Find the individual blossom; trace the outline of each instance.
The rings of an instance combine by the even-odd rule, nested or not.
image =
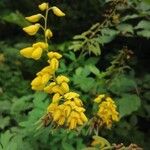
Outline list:
[[[56,71],[58,69],[59,65],[59,60],[62,56],[62,55],[56,52],[50,52],[47,54],[49,58],[48,62],[53,70]]]
[[[53,34],[51,30],[49,29],[48,28],[45,32],[45,37],[49,39],[53,36]]]
[[[44,3],[46,2],[43,3],[38,6],[41,11],[43,11],[47,9],[48,9],[48,3]]]
[[[40,27],[40,24],[36,23],[36,24],[25,27],[23,29],[26,33],[32,36],[36,34]]]
[[[40,14],[35,14],[37,15],[28,16],[30,17],[25,17],[26,20],[33,23],[38,22],[42,17],[42,15]]]
[[[31,46],[33,47],[28,47],[21,50],[20,49],[20,54],[25,57],[27,58],[31,58],[36,60],[40,59],[43,51],[44,50],[48,48],[48,44],[43,42],[39,42],[35,43]]]
[[[53,5],[52,10],[53,12],[56,16],[61,17],[65,16],[65,12],[64,14],[58,7],[54,6]]]
[[[41,71],[37,73],[37,77],[36,78],[32,80],[31,85],[33,90],[38,90],[39,91],[44,90],[44,89],[48,82],[52,77],[53,72],[51,68],[49,67],[51,66],[46,66],[46,67],[41,70]]]

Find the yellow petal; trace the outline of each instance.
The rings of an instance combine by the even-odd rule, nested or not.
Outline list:
[[[67,77],[63,75],[59,75],[56,79],[57,83],[60,84],[63,82],[69,82],[69,78],[67,78]]]
[[[27,58],[31,58],[32,52],[35,50],[31,47],[29,47],[22,49],[21,51],[20,49],[20,54],[25,57]]]
[[[53,93],[52,89],[56,84],[57,83],[53,82],[51,83],[47,86],[44,88],[44,90],[45,92],[50,94]]]
[[[54,103],[58,103],[59,101],[59,100],[63,97],[59,95],[61,94],[57,93],[55,94],[54,95],[52,99],[53,104]]]
[[[60,117],[57,123],[59,124],[57,125],[63,125],[65,122],[65,117],[61,117],[61,119]]]
[[[83,122],[87,122],[88,120],[84,113],[81,113],[80,115]]]
[[[65,12],[64,14],[58,7],[54,6],[53,5],[52,10],[53,12],[56,16],[61,17],[65,16]]]
[[[69,100],[73,98],[78,98],[79,96],[80,95],[74,92],[68,92],[70,93],[66,93],[64,96],[66,100],[67,98]]]
[[[34,43],[32,46],[35,48],[38,48],[39,47],[43,49],[47,49],[48,48],[48,44],[43,42],[36,42],[38,43]]]
[[[69,87],[67,83],[65,82],[63,82],[60,86],[60,87],[63,91],[65,93],[69,92]]]
[[[43,52],[42,48],[39,47],[35,49],[32,54],[32,58],[36,60],[40,59],[40,58],[42,54],[42,50]]]
[[[31,85],[37,86],[41,84],[41,80],[42,81],[40,76],[36,77],[36,78],[32,80]]]
[[[44,74],[42,77],[42,82],[41,80],[42,84],[46,85],[45,84],[50,80],[51,76],[48,74]]]
[[[58,85],[54,86],[52,89],[53,93],[59,93],[61,95],[65,94],[63,92]]]
[[[69,129],[72,129],[76,128],[77,124],[77,120],[73,118],[73,120],[72,118],[69,126]]]
[[[48,28],[45,32],[45,37],[49,39],[53,36],[53,34],[51,30],[49,29]]]
[[[58,69],[59,65],[59,61],[55,58],[53,58],[52,60],[51,58],[50,64],[50,68],[51,66],[52,70],[56,70],[55,71]]]
[[[58,120],[61,115],[61,111],[60,110],[56,110],[53,115],[53,120],[56,121]]]
[[[41,11],[43,11],[47,9],[48,9],[48,3],[43,3],[38,6]]]
[[[37,15],[28,16],[30,17],[26,17],[24,18],[30,22],[34,22],[32,23],[39,21],[41,19],[42,15],[40,14],[35,14]]]
[[[57,52],[50,52],[49,51],[48,56],[50,59],[54,58],[59,59],[63,56]]]
[[[26,33],[32,36],[36,34],[40,27],[40,24],[36,23],[38,24],[31,25],[24,28],[23,29]]]

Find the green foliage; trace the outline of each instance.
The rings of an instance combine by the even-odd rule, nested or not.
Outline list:
[[[150,11],[149,0],[145,0],[147,3],[130,0],[128,7],[124,6],[118,7],[116,14],[120,13],[119,23],[115,24],[110,21],[99,29],[101,22],[95,23],[99,18],[101,8],[103,8],[104,1],[89,0],[85,2],[75,3],[73,7],[71,2],[65,2],[59,6],[64,7],[67,12],[66,22],[61,21],[57,23],[52,27],[55,32],[59,27],[59,34],[56,33],[56,38],[59,37],[58,41],[53,40],[54,44],[53,49],[58,49],[63,55],[58,73],[62,73],[68,75],[71,80],[71,89],[79,92],[86,107],[87,113],[93,111],[93,99],[99,94],[107,94],[112,96],[116,103],[121,117],[120,122],[116,124],[112,130],[101,130],[100,134],[107,138],[113,143],[120,143],[124,142],[125,144],[136,143],[148,150],[150,146],[150,141],[147,137],[149,136],[150,98],[150,85],[149,62],[148,58],[149,52],[145,43],[149,44],[150,32],[150,26],[149,15]],[[21,1],[15,2],[14,9],[11,5],[4,10],[6,5],[4,1],[0,1],[0,5],[1,9],[0,20],[0,34],[5,35],[0,44],[0,54],[3,54],[5,59],[0,61],[0,146],[0,150],[23,150],[27,149],[32,150],[38,149],[47,150],[51,149],[58,150],[80,150],[90,145],[91,139],[91,135],[86,134],[86,128],[79,132],[74,131],[70,132],[63,129],[57,129],[53,130],[49,127],[45,128],[39,124],[39,120],[45,113],[48,105],[51,99],[48,95],[38,92],[34,94],[30,89],[30,83],[33,78],[35,73],[42,68],[43,64],[41,60],[36,66],[33,62],[26,61],[19,54],[19,49],[28,45],[28,39],[22,39],[22,35],[13,26],[15,25],[24,26],[28,24],[23,18],[20,7]],[[24,11],[29,7],[28,11],[32,11],[33,2],[26,0]],[[123,46],[126,46],[133,52],[125,53]],[[76,34],[80,34],[75,36],[72,42],[68,38]],[[11,40],[8,34],[13,32],[18,36],[11,35]],[[94,32],[94,36],[89,39],[89,34]],[[88,30],[87,29],[91,24],[95,24]],[[88,8],[86,3],[91,4]],[[19,11],[14,11],[16,7]],[[79,26],[82,26],[79,31]],[[7,33],[2,32],[7,30]],[[63,43],[58,43],[59,40]],[[142,39],[140,42],[138,38]],[[94,31],[98,28],[97,32]],[[62,26],[64,27],[61,31]]]

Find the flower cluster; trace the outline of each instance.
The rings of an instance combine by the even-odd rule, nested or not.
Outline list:
[[[35,60],[37,60],[41,58],[43,52],[45,51],[47,54],[48,61],[48,65],[36,74],[36,77],[32,80],[31,85],[33,90],[46,92],[46,93],[50,94],[52,98],[52,102],[49,105],[47,109],[47,113],[50,118],[56,125],[60,126],[64,126],[70,129],[75,129],[78,125],[82,125],[86,122],[88,121],[88,120],[84,113],[85,109],[83,108],[83,104],[80,98],[79,99],[80,95],[74,92],[71,92],[68,84],[69,82],[69,78],[63,75],[56,75],[56,71],[58,70],[59,66],[59,61],[62,56],[60,53],[53,51],[49,52],[48,45],[48,39],[50,39],[53,35],[53,34],[50,28],[47,28],[47,24],[48,12],[52,11],[55,16],[62,17],[66,15],[56,6],[50,7],[49,7],[48,3],[43,3],[38,6],[41,11],[45,11],[45,16],[39,13],[25,18],[27,20],[32,23],[36,23],[22,29],[29,35],[34,36],[41,28],[44,32],[44,42],[42,41],[32,44],[32,46],[25,48],[23,48],[20,52],[20,54],[27,58],[31,58]],[[43,26],[39,23],[36,22],[43,18],[44,20],[44,24]]]
[[[112,99],[112,98],[107,96],[103,94],[101,95],[99,95],[96,99],[95,97],[94,102],[98,103],[99,105],[99,109],[97,113],[98,118],[101,120],[101,124],[106,126],[107,128],[111,128],[113,121],[117,121],[115,122],[119,121],[119,113],[117,112],[115,103]]]
[[[69,92],[65,94],[63,95],[65,96],[60,96],[59,92],[58,94],[57,92],[53,97],[52,102],[49,106],[47,110],[47,111],[52,117],[54,122],[56,122],[59,126],[64,125],[70,129],[73,129],[77,127],[77,125],[83,125],[88,120],[84,113],[85,112],[85,108],[84,110],[82,102],[80,99],[78,94],[74,92]],[[64,101],[64,103],[60,104],[59,103],[62,98]]]

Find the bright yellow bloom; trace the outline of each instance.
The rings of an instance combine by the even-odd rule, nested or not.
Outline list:
[[[29,47],[25,48],[21,50],[20,49],[20,54],[25,57],[27,58],[31,58],[32,52],[33,54],[34,48],[32,47]]]
[[[62,96],[59,95],[61,94],[57,93],[55,94],[54,95],[52,99],[52,103],[58,103],[62,97]]]
[[[36,34],[40,27],[40,24],[36,23],[36,24],[25,27],[23,29],[26,33],[32,36]]]
[[[38,43],[34,43],[32,46],[32,47],[37,48],[39,47],[43,49],[43,50],[48,48],[48,44],[43,42],[36,42]]]
[[[52,103],[48,106],[47,111],[47,113],[51,113],[55,112],[56,109],[57,111],[58,105],[57,103]]]
[[[68,92],[70,93],[66,93],[64,96],[65,99],[70,100],[74,98],[78,98],[79,96],[80,95],[74,92]]]
[[[45,32],[45,37],[49,39],[53,36],[53,34],[51,30],[49,29],[48,28]]]
[[[57,83],[53,82],[51,83],[44,88],[44,91],[47,93],[52,94],[53,92],[52,88],[53,89],[54,86],[55,88],[56,84]],[[56,93],[57,93],[57,92],[56,91]]]
[[[62,82],[64,83],[61,83],[60,87],[64,93],[70,92],[69,91],[69,87],[67,83],[66,82]]]
[[[48,9],[48,3],[43,3],[38,6],[41,11],[43,11],[47,9]]]
[[[30,22],[34,23],[40,20],[42,16],[41,14],[35,14],[37,15],[28,16],[30,17],[26,17],[24,18]]]
[[[94,102],[99,103],[100,103],[105,96],[105,94],[102,94],[100,95],[94,99]]]
[[[51,67],[49,66],[47,66],[45,67],[35,75],[43,75],[47,73],[51,75],[54,73]]]
[[[59,75],[56,79],[56,81],[59,85],[60,84],[63,82],[69,82],[69,78],[67,78],[67,77],[63,75]]]
[[[31,83],[33,91],[34,90],[39,90],[37,91],[42,90],[43,90],[45,86],[48,82],[52,76],[49,74],[44,74],[39,76],[38,76],[34,79],[33,80]]]
[[[105,101],[102,101],[99,105],[99,109],[97,115],[101,118],[102,122],[102,124],[107,126],[107,128],[111,128],[113,120],[114,121],[119,121],[119,114],[116,109],[116,106],[113,100],[109,97],[107,97]]]
[[[31,57],[32,58],[36,60],[40,59],[43,51],[42,48],[39,47],[35,49],[34,50],[32,54]]]
[[[55,58],[53,58],[49,61],[48,61],[50,64],[51,69],[55,71],[54,72],[58,69],[59,65],[59,61]]]
[[[47,54],[50,59],[54,58],[59,59],[63,56],[57,52],[50,52]]]
[[[65,12],[64,14],[58,7],[54,6],[53,5],[52,10],[53,12],[56,16],[61,17],[65,16]]]

